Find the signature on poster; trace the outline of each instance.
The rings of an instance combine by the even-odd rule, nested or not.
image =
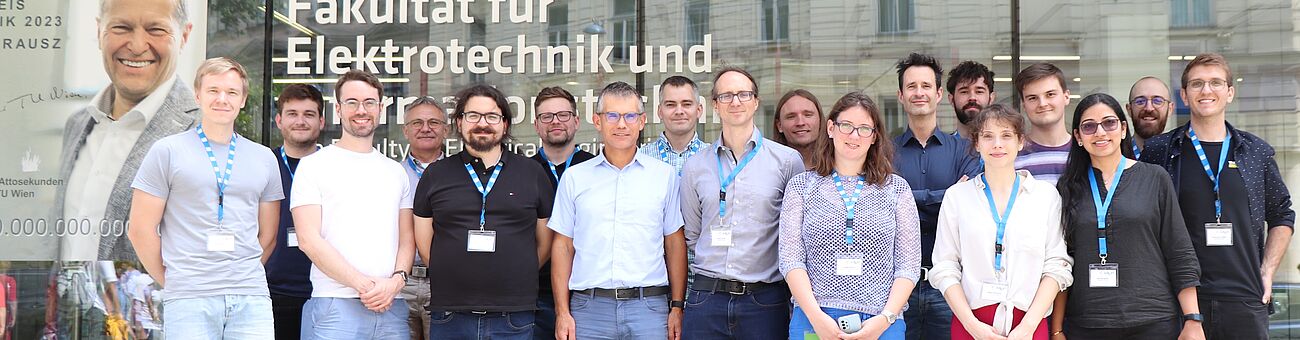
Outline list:
[[[47,92],[40,92],[21,94],[5,101],[0,107],[0,112],[4,112],[11,107],[15,106],[19,109],[25,109],[29,105],[33,105],[49,101],[70,98],[83,98],[83,95],[71,92],[59,87],[53,87]]]

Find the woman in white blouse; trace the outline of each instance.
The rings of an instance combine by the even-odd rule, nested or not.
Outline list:
[[[975,135],[974,146],[984,161],[985,172],[973,179],[956,184],[947,190],[939,216],[937,237],[933,257],[934,266],[929,275],[930,282],[943,293],[954,315],[951,339],[1048,339],[1048,329],[1044,317],[1049,314],[1055,294],[1072,284],[1072,259],[1068,256],[1060,226],[1060,197],[1052,184],[1034,179],[1028,172],[1014,170],[1015,157],[1025,143],[1024,119],[1017,111],[995,103],[976,115],[970,126]]]

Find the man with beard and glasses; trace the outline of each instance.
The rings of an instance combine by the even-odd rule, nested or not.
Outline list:
[[[1133,148],[1135,157],[1140,157],[1141,151],[1147,140],[1164,132],[1168,118],[1174,106],[1171,100],[1169,87],[1161,80],[1153,76],[1146,76],[1141,78],[1130,88],[1129,101],[1126,107],[1133,122],[1135,137]]]
[[[953,134],[960,137],[968,138],[972,137],[967,124],[981,111],[996,100],[996,92],[994,88],[994,73],[984,65],[977,62],[968,60],[959,64],[950,71],[946,86],[952,106],[959,122]]]
[[[303,307],[302,339],[409,339],[408,305],[399,294],[407,279],[414,257],[410,184],[399,163],[388,158],[373,147],[373,139],[379,115],[383,113],[383,90],[378,78],[363,70],[350,70],[339,78],[334,87],[335,111],[342,123],[343,135],[339,141],[301,160],[294,179],[291,207],[300,248],[313,262],[310,275],[313,289],[310,298]]]
[[[931,258],[936,238],[939,212],[947,189],[958,181],[976,176],[981,170],[966,139],[943,132],[938,126],[937,109],[943,98],[941,86],[942,68],[932,56],[916,53],[912,53],[897,63],[899,82],[898,99],[907,115],[907,130],[893,139],[894,151],[893,167],[896,173],[905,179],[910,187],[920,219],[921,251],[921,275],[910,296],[903,318],[906,323],[906,337],[910,339],[936,339],[949,337],[952,314],[942,292],[930,285],[925,274],[933,267]]]
[[[573,141],[582,120],[576,112],[576,99],[571,93],[559,87],[547,87],[540,91],[534,101],[534,108],[536,115],[534,126],[543,146],[539,152],[531,158],[548,170],[548,175],[553,187],[569,167],[594,158],[595,155],[577,148]],[[550,265],[548,260],[539,270],[538,310],[534,338],[539,340],[546,339],[553,339],[555,318],[554,301],[550,283]]]
[[[656,158],[673,166],[680,175],[685,162],[703,148],[706,144],[699,139],[696,131],[697,123],[703,111],[703,104],[699,102],[698,89],[696,83],[687,77],[679,76],[671,76],[664,80],[660,87],[660,101],[657,111],[658,117],[663,121],[664,129],[659,138],[640,147],[639,152]]]
[[[443,142],[447,132],[447,116],[433,96],[421,96],[405,106],[405,122],[403,126],[403,134],[409,143],[408,155],[403,161],[404,169],[410,180],[410,188],[416,188],[427,167],[444,157]],[[412,340],[425,339],[429,317],[425,307],[429,299],[429,285],[426,261],[417,253],[408,283],[402,289],[401,294],[407,301],[409,309],[408,321]]]
[[[514,116],[504,94],[489,85],[474,85],[456,94],[455,119],[458,134],[467,147],[464,151],[434,163],[420,181],[415,193],[416,243],[422,258],[433,259],[429,264],[430,279],[430,312],[429,339],[533,339],[538,296],[538,269],[549,257],[551,233],[546,227],[554,198],[553,187],[543,167],[528,158],[505,150],[505,143],[511,139],[510,124]]]
[[[276,248],[265,265],[274,314],[276,339],[300,339],[302,307],[311,296],[312,288],[310,278],[311,261],[298,247],[297,233],[288,204],[281,204]],[[278,159],[281,182],[286,194],[285,200],[290,200],[294,174],[301,159],[320,150],[317,141],[324,123],[323,110],[324,104],[323,95],[316,87],[305,84],[290,84],[282,90],[277,99],[277,112],[274,119],[283,139],[283,145],[272,152]]]

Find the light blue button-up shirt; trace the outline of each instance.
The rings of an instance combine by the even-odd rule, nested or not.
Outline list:
[[[609,163],[603,153],[589,161],[572,165],[559,182],[552,215],[547,226],[561,235],[572,238],[575,251],[569,285],[570,290],[630,288],[669,285],[664,248],[664,237],[680,230],[683,223],[679,204],[677,171],[671,166],[648,155],[637,153],[632,162],[620,169]]]
[[[744,150],[733,150],[723,145],[720,139],[689,159],[683,169],[680,194],[687,246],[696,253],[690,268],[693,272],[714,278],[747,282],[775,282],[783,279],[778,267],[778,224],[786,184],[794,175],[806,171],[799,152],[771,140],[764,140],[757,154],[739,173],[727,189],[727,207],[725,222],[732,227],[732,247],[713,246],[710,227],[718,223],[719,213],[720,172],[725,175],[730,174],[747,152],[755,147],[762,136],[756,127]],[[717,168],[720,157],[722,169]]]

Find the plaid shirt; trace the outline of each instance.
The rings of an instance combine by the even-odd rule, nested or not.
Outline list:
[[[683,152],[676,152],[671,146],[665,134],[661,133],[660,137],[653,142],[645,144],[639,148],[639,153],[651,156],[673,166],[676,170],[678,175],[680,175],[684,164],[689,158],[699,152],[699,150],[706,146],[707,144],[698,139],[698,135],[694,135]]]

